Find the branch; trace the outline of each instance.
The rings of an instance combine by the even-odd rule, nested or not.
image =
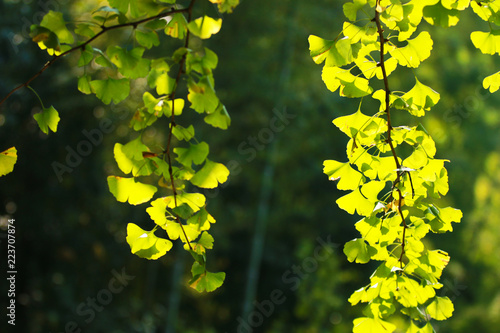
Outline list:
[[[380,0],[377,0],[374,20],[376,24],[380,41],[380,60],[379,65],[381,68],[383,76],[385,95],[385,109],[387,117],[387,125],[388,127],[386,140],[390,148],[395,161],[397,176],[392,185],[392,192],[395,188],[399,195],[397,207],[398,212],[402,220],[403,226],[403,232],[401,244],[401,254],[399,260],[401,268],[403,264],[403,257],[405,253],[405,234],[407,227],[407,225],[401,208],[403,199],[401,191],[397,186],[401,180],[402,171],[400,171],[401,167],[392,140],[391,135],[392,131],[390,107],[390,91],[387,73],[385,66],[384,55],[384,47],[386,40],[383,34],[383,29],[380,20]]]
[[[0,102],[0,106],[15,92],[20,89],[26,87],[34,80],[39,76],[55,62],[59,59],[77,50],[82,49],[100,36],[109,31],[125,27],[133,26],[134,28],[143,23],[167,16],[177,13],[186,12],[191,12],[191,7],[187,8],[179,9],[174,9],[167,12],[163,12],[157,15],[150,17],[145,18],[137,21],[129,22],[106,27],[107,26],[101,26],[101,30],[94,36],[83,43],[68,50],[60,54],[55,56],[49,61],[35,74],[25,82],[19,85],[10,91]]]
[[[177,192],[175,188],[170,149],[172,137],[173,129],[176,126],[175,121],[175,97],[177,88],[185,65],[187,52],[182,57],[179,63],[179,68],[177,73],[173,90],[169,97],[172,102],[171,123],[167,142],[167,146],[164,152],[166,154],[169,166],[169,171],[170,181],[171,181],[175,207],[177,207]],[[196,0],[191,0],[190,4],[186,9],[188,18],[187,19],[187,23],[191,22],[192,16],[192,9]],[[176,213],[176,221],[180,226],[186,239],[186,241],[190,249],[193,250],[183,226],[178,215]],[[190,31],[187,29],[185,43],[185,48],[187,48],[189,44],[190,35]]]

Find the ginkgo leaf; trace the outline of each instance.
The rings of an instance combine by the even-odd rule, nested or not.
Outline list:
[[[178,206],[184,203],[188,205],[194,213],[200,210],[200,208],[204,206],[206,202],[206,199],[204,195],[200,193],[191,193],[181,192],[176,197]],[[167,201],[167,207],[172,208],[176,208],[174,199],[173,201],[173,196],[169,196],[170,200]]]
[[[464,10],[464,9],[468,8],[471,1],[469,0],[441,0],[441,3],[445,8],[450,9]]]
[[[127,202],[132,205],[137,205],[149,201],[157,190],[158,189],[154,186],[137,182],[136,182],[134,178],[125,178],[114,176],[109,176],[107,179],[110,191],[115,197],[119,202]]]
[[[440,26],[444,28],[455,26],[459,21],[460,12],[455,9],[448,9],[444,7],[441,2],[439,2],[432,6],[426,6],[423,10],[423,16],[426,21],[431,24]]]
[[[402,275],[397,277],[397,281],[398,289],[394,292],[397,301],[402,305],[407,308],[411,307],[415,307],[426,302],[430,298],[435,296],[435,289],[431,285],[427,285],[423,286],[418,282],[406,276]]]
[[[431,88],[423,84],[415,77],[416,82],[414,87],[409,91],[402,96],[403,99],[407,105],[406,105],[405,109],[409,111],[411,114],[419,117],[424,115],[425,111],[429,111],[433,106],[437,104],[440,98],[440,94],[435,91]]]
[[[0,176],[3,176],[13,171],[15,165],[17,161],[17,151],[15,147],[12,147],[2,152],[0,152]]]
[[[334,66],[339,67],[346,65],[354,61],[357,56],[358,52],[361,47],[359,44],[353,44],[349,37],[345,37],[336,41],[330,40],[326,40],[314,35],[310,35],[308,40],[309,44],[310,54],[315,63],[319,64],[325,61],[325,66],[330,67]]]
[[[130,81],[124,78],[122,79],[114,79],[110,78],[103,80],[94,80],[90,82],[90,86],[95,93],[98,98],[105,104],[110,104],[112,100],[116,104],[117,104],[127,98],[130,92]]]
[[[172,242],[166,239],[160,238],[155,235],[153,231],[146,231],[136,225],[130,222],[127,226],[127,235],[126,239],[131,248],[131,252],[142,258],[153,260],[157,259],[162,256],[166,254],[172,247]]]
[[[49,129],[56,133],[57,127],[60,120],[59,115],[56,109],[52,105],[48,108],[43,108],[43,110],[33,116],[37,122],[40,128],[45,134],[49,134]]]
[[[353,328],[353,333],[389,333],[393,332],[397,327],[393,324],[378,318],[360,317],[353,320],[354,327]]]
[[[500,72],[498,72],[496,73],[486,77],[483,81],[483,86],[485,89],[489,89],[490,93],[496,92],[500,87]]]
[[[63,14],[60,12],[56,12],[51,10],[46,14],[45,14],[40,24],[40,26],[44,27],[48,29],[56,34],[59,41],[66,44],[73,44],[74,40],[73,36],[66,26],[66,23],[63,18]]]
[[[365,96],[371,94],[373,88],[369,86],[369,82],[367,79],[357,76],[352,75],[349,71],[338,67],[330,67],[324,66],[322,74],[322,78],[325,84],[330,91],[334,92],[340,88],[340,95],[352,98]]]
[[[239,4],[240,0],[209,0],[210,2],[218,5],[218,9],[220,13],[232,13],[233,9]]]
[[[83,93],[86,94],[90,94],[92,93],[92,89],[90,85],[90,81],[91,81],[90,77],[86,75],[84,75],[78,79],[78,90]]]
[[[372,181],[367,183],[356,189],[350,193],[340,198],[336,201],[340,208],[346,211],[350,214],[354,214],[355,210],[360,216],[369,216],[373,211],[377,202],[378,202],[377,196],[380,191],[385,187],[385,182],[377,181]]]
[[[349,261],[350,262],[362,263],[366,263],[370,261],[371,257],[377,253],[377,250],[368,244],[363,239],[355,239],[350,241],[346,243],[343,250]]]
[[[138,29],[135,29],[135,37],[138,43],[148,49],[152,48],[154,46],[158,46],[160,43],[159,37],[157,33],[156,32],[151,30],[147,31],[142,31]]]
[[[215,93],[215,91],[208,77],[204,76],[198,83],[191,81],[187,84],[189,89],[188,99],[191,103],[191,108],[200,114],[205,112],[209,114],[213,113],[217,108],[220,102]]]
[[[363,175],[359,171],[355,170],[351,167],[350,163],[343,163],[333,160],[326,160],[323,165],[324,165],[323,172],[328,176],[330,180],[339,180],[337,187],[340,190],[353,190],[358,187],[363,183]]]
[[[483,54],[488,54],[492,55],[496,53],[500,53],[500,30],[491,30],[490,32],[486,32],[476,31],[472,32],[470,37],[475,47],[479,49]]]
[[[407,41],[408,45],[400,48],[396,48],[389,51],[392,56],[398,60],[399,64],[408,67],[417,68],[420,64],[423,61],[429,57],[433,46],[433,42],[428,32],[423,31],[415,38]]]
[[[343,8],[344,15],[351,21],[356,21],[357,16],[357,12],[367,3],[367,0],[355,0],[353,1],[344,3]]]
[[[171,197],[166,197],[162,198],[159,198],[151,202],[151,207],[147,208],[146,211],[154,222],[161,227],[165,229],[167,221],[166,214],[166,209],[168,205],[169,202],[173,200],[173,198]]]
[[[419,327],[412,321],[410,325],[406,331],[406,333],[433,333],[434,331],[434,330],[430,322],[428,322],[421,328]]]
[[[199,165],[203,163],[206,159],[208,155],[209,151],[209,145],[205,142],[201,142],[197,144],[190,144],[189,148],[182,148],[178,147],[174,148],[174,153],[178,154],[177,161],[191,169],[193,163]]]
[[[172,134],[179,140],[189,141],[194,137],[195,133],[193,125],[190,125],[190,126],[186,128],[178,124],[176,124],[172,130]]]
[[[369,136],[384,132],[388,129],[385,120],[376,116],[371,117],[363,114],[359,108],[355,113],[350,115],[338,117],[333,120],[333,124],[339,128],[343,132],[351,138],[355,138],[360,132],[365,135]]]
[[[459,223],[463,215],[461,211],[457,209],[450,207],[443,208],[439,208],[432,204],[426,211],[426,217],[429,221],[429,223],[433,232],[444,232],[453,230],[452,223],[453,222]]]
[[[226,181],[229,175],[229,171],[223,164],[210,161],[211,160],[206,160],[204,165],[189,181],[194,185],[203,188],[214,188]]]
[[[204,121],[208,124],[212,125],[214,127],[219,128],[224,130],[228,128],[229,127],[231,123],[231,119],[229,114],[225,106],[221,104],[220,103],[216,110],[212,113],[211,113],[204,117]]]
[[[214,19],[208,16],[204,16],[194,20],[190,22],[187,26],[190,32],[194,35],[202,39],[206,39],[210,38],[213,34],[217,34],[220,30],[222,22],[222,19]]]
[[[174,13],[176,14],[172,15],[170,20],[167,24],[164,31],[165,33],[166,34],[174,38],[184,39],[186,35],[187,29],[187,21],[185,17],[182,13]]]
[[[444,320],[452,316],[454,309],[453,303],[451,301],[448,297],[442,297],[436,296],[435,298],[426,308],[427,313],[435,320]]]
[[[192,267],[192,271],[193,277],[189,283],[190,286],[200,292],[206,291],[209,292],[213,291],[220,287],[223,283],[225,278],[225,272],[220,272],[216,273],[208,272],[205,267],[201,265],[195,261]]]
[[[143,157],[143,152],[149,152],[149,148],[143,144],[140,137],[135,139],[124,145],[116,143],[114,147],[114,157],[121,171],[122,171],[126,174],[132,173],[134,177],[136,176],[151,175],[153,171],[153,166],[152,161]]]

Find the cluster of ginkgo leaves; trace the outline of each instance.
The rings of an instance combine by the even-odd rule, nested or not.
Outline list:
[[[431,24],[446,27],[457,25],[461,10],[469,8],[492,26],[500,21],[500,1],[438,0],[354,0],[345,3],[342,8],[347,19],[343,24],[342,32],[331,41],[313,35],[309,37],[310,55],[317,64],[324,63],[322,78],[328,89],[348,98],[373,98],[381,103],[378,110],[363,108],[362,103],[354,114],[336,118],[332,123],[349,137],[346,152],[348,161],[325,160],[324,171],[331,180],[337,181],[337,189],[351,191],[337,200],[338,206],[349,213],[363,217],[355,225],[361,236],[345,244],[344,252],[350,262],[366,263],[372,260],[381,262],[366,285],[355,291],[349,299],[350,304],[366,303],[362,317],[354,319],[353,332],[394,332],[397,327],[391,318],[407,316],[407,324],[399,329],[411,333],[429,333],[434,331],[430,320],[444,320],[450,317],[454,309],[450,298],[436,295],[436,290],[443,288],[439,278],[450,259],[445,251],[429,249],[422,240],[429,232],[438,233],[453,231],[452,223],[461,221],[462,213],[456,208],[439,206],[439,198],[448,192],[448,178],[444,160],[435,157],[436,149],[434,141],[423,126],[393,126],[391,117],[405,111],[416,117],[423,117],[441,99],[439,94],[414,76],[414,86],[406,93],[391,85],[391,74],[400,67],[415,69],[430,56],[433,46],[431,34],[418,28],[423,19]],[[470,37],[474,45],[486,54],[500,53],[500,39],[498,31],[492,28],[489,32],[473,32]],[[494,92],[500,88],[500,72],[483,79],[484,88]],[[375,86],[384,88],[375,90]]]
[[[208,232],[215,219],[206,211],[206,198],[198,189],[213,189],[228,179],[229,171],[224,165],[209,159],[209,144],[197,140],[194,126],[186,121],[179,121],[187,106],[202,116],[208,125],[227,130],[231,118],[215,93],[213,71],[217,67],[218,57],[213,51],[203,46],[192,48],[194,38],[202,42],[221,30],[222,19],[204,15],[196,5],[196,1],[159,0],[155,1],[127,0],[108,0],[109,5],[98,8],[75,23],[65,21],[62,12],[49,11],[39,24],[31,26],[31,38],[52,57],[41,72],[58,59],[70,53],[79,53],[77,67],[83,67],[83,74],[78,79],[78,89],[85,94],[93,94],[105,104],[117,104],[128,98],[136,79],[146,80],[147,87],[137,108],[130,113],[130,126],[138,135],[126,144],[115,143],[113,156],[124,175],[109,176],[107,180],[110,191],[118,201],[136,205],[151,202],[146,211],[154,222],[153,230],[145,230],[133,223],[128,223],[126,239],[133,253],[142,258],[157,259],[166,254],[173,246],[172,241],[180,240],[194,258],[190,286],[199,291],[213,291],[223,284],[225,273],[208,271],[206,265],[206,251],[213,248],[214,239]],[[60,119],[55,107],[45,108],[42,103],[42,111],[34,116],[43,132],[56,131]],[[92,42],[102,35],[116,29],[130,29],[132,38],[121,43],[119,39],[106,45],[106,49],[98,49]],[[166,131],[163,136],[166,142],[150,147],[144,144],[142,136],[146,128],[153,126],[164,118],[163,122],[157,129]],[[209,7],[213,13],[229,13],[240,0],[208,0],[215,5]],[[2,161],[1,175],[10,172],[15,162],[16,150],[12,148],[0,154]],[[179,46],[170,54],[165,54],[161,57],[146,57],[149,49],[160,46],[161,42]],[[182,83],[187,87],[188,95],[178,97],[178,88]]]

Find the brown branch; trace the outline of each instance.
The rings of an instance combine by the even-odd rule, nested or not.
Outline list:
[[[177,192],[175,188],[171,157],[171,153],[170,148],[172,139],[173,129],[176,126],[175,121],[175,99],[176,91],[180,81],[186,61],[186,52],[182,57],[179,63],[179,68],[177,73],[173,90],[169,97],[172,103],[171,120],[170,128],[167,142],[167,146],[164,152],[166,154],[169,167],[169,171],[170,181],[171,181],[175,207],[177,207]],[[186,241],[190,249],[193,250],[183,226],[178,215],[176,213],[175,217],[177,222],[180,226],[186,239]],[[186,10],[187,12],[187,23],[191,22],[192,16],[192,9],[196,0],[192,0]],[[187,48],[189,44],[190,33],[188,29],[186,33],[185,44],[185,48]]]
[[[401,268],[403,264],[403,257],[405,253],[405,236],[407,225],[401,208],[403,199],[401,191],[397,186],[400,182],[402,173],[400,164],[391,137],[392,129],[390,107],[390,91],[387,73],[385,66],[384,53],[384,46],[387,41],[384,35],[380,20],[380,0],[376,0],[375,20],[380,41],[380,61],[378,65],[380,65],[383,76],[385,95],[385,108],[387,119],[387,137],[386,141],[388,144],[395,161],[397,175],[392,186],[392,190],[396,189],[398,193],[398,212],[401,217],[403,225],[403,233],[401,243],[401,254],[399,260]]]
[[[35,74],[25,82],[19,85],[10,91],[0,102],[0,106],[15,92],[20,89],[26,87],[34,80],[39,76],[55,62],[59,59],[77,50],[82,49],[96,39],[105,33],[109,31],[125,27],[133,26],[134,28],[141,24],[160,18],[177,13],[185,12],[189,12],[191,8],[187,8],[179,9],[174,9],[167,12],[163,12],[154,16],[131,22],[124,23],[116,25],[105,27],[107,26],[101,26],[101,30],[94,36],[83,43],[76,46],[60,54],[55,56],[49,61]]]

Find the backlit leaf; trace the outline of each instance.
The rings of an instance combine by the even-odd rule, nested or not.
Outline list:
[[[40,128],[45,134],[49,134],[49,129],[56,133],[57,127],[60,120],[59,115],[56,109],[52,105],[48,108],[43,108],[43,110],[33,116],[37,122]]]
[[[213,34],[217,34],[221,27],[222,19],[214,19],[208,16],[204,16],[194,20],[190,22],[187,26],[190,32],[194,35],[202,39],[206,39],[210,38]]]
[[[479,49],[483,54],[488,54],[493,55],[496,53],[500,53],[500,30],[491,30],[490,32],[486,32],[476,31],[472,32],[470,37],[475,47]]]
[[[110,191],[115,197],[119,202],[127,202],[132,205],[137,205],[149,201],[157,190],[158,189],[154,186],[137,182],[136,182],[134,178],[125,178],[114,176],[109,176],[107,179]]]
[[[426,308],[427,312],[433,319],[438,320],[444,320],[452,316],[454,309],[453,304],[448,297],[441,297],[437,296]]]
[[[397,327],[393,324],[378,318],[360,317],[353,320],[354,327],[353,328],[353,333],[389,333],[393,332]]]
[[[229,175],[229,171],[223,164],[210,161],[211,160],[206,160],[204,165],[189,181],[194,185],[203,188],[214,188],[226,181]]]
[[[399,48],[393,49],[389,51],[392,56],[398,60],[399,64],[405,66],[409,67],[416,68],[420,65],[420,63],[429,57],[433,46],[433,42],[428,32],[423,31],[415,38],[407,41],[409,45]]]
[[[346,243],[343,250],[349,261],[351,262],[355,261],[357,263],[365,263],[369,262],[371,257],[377,253],[376,249],[369,245],[362,239],[355,239]]]
[[[359,171],[353,169],[347,161],[347,163],[343,163],[333,160],[325,160],[324,163],[324,167],[323,172],[328,176],[330,180],[339,180],[337,187],[340,190],[353,190],[362,184],[363,176]]]
[[[90,82],[90,86],[97,96],[103,103],[108,104],[112,101],[116,104],[122,101],[129,96],[130,88],[130,81],[127,79],[114,79],[110,78],[103,80],[94,80]]]
[[[0,152],[0,176],[3,176],[13,171],[15,165],[17,161],[17,151],[15,147],[12,147],[2,152]]]

